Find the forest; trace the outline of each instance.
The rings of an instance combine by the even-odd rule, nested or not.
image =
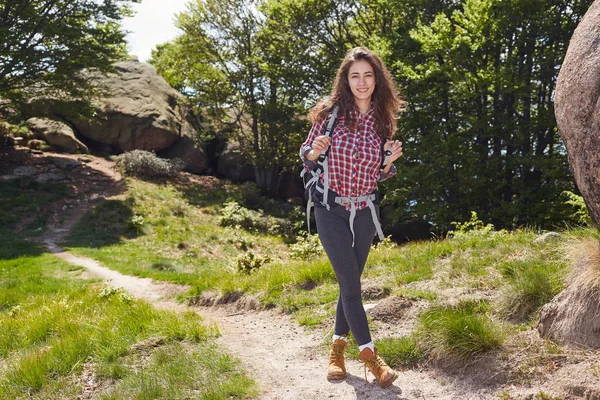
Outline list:
[[[553,110],[554,85],[571,36],[592,0],[465,0],[461,1],[371,0],[204,0],[190,2],[186,11],[175,16],[180,35],[173,41],[156,46],[149,61],[168,82],[186,96],[188,106],[203,116],[203,130],[197,136],[207,144],[217,139],[238,142],[246,160],[254,166],[257,184],[266,192],[276,194],[284,172],[301,169],[297,152],[309,129],[305,114],[318,99],[328,95],[335,70],[348,49],[361,45],[376,51],[388,65],[409,107],[399,120],[397,138],[404,143],[404,155],[398,162],[399,177],[380,185],[390,224],[425,220],[434,232],[446,232],[454,221],[468,221],[472,212],[498,228],[533,227],[547,229],[573,222],[569,196],[577,192],[558,131]],[[127,57],[121,20],[130,13],[131,0],[95,2],[90,0],[25,2],[9,0],[0,4],[0,36],[5,36],[0,47],[0,110],[5,119],[27,118],[27,100],[48,93],[90,100],[102,89],[86,84],[86,75],[78,73],[83,67],[109,71],[113,62]]]

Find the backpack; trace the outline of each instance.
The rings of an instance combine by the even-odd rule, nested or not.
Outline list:
[[[312,170],[303,169],[300,175],[303,180],[307,205],[306,211],[308,232],[310,235],[310,214],[311,210],[314,205],[313,194],[315,190],[322,194],[323,199],[320,203],[328,210],[330,209],[329,198],[329,172],[327,159],[331,146],[323,153],[322,153],[316,161]],[[354,239],[353,223],[355,212],[355,203],[361,201],[366,201],[372,212],[373,220],[380,240],[384,239],[380,224],[372,201],[377,199],[377,195],[374,193],[369,195],[356,197],[342,197],[336,196],[334,202],[338,204],[350,204],[351,208],[350,221],[350,226]],[[338,119],[339,106],[335,105],[329,114],[325,122],[326,126],[324,135],[328,137],[332,136],[333,131],[337,125]],[[385,141],[381,145],[382,159],[380,169],[384,169],[388,163],[392,152],[389,150],[384,150]],[[319,185],[320,175],[324,174],[323,187]]]

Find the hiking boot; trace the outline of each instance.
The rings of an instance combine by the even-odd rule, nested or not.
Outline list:
[[[376,348],[374,353],[370,348],[365,348],[360,353],[360,359],[365,365],[365,380],[367,380],[366,371],[367,366],[371,372],[375,377],[380,386],[383,388],[390,386],[399,376],[398,372],[387,366],[384,360],[379,357]]]
[[[346,377],[346,373],[344,357],[344,352],[347,345],[346,340],[340,338],[335,340],[332,344],[330,348],[330,352],[328,370],[327,378],[331,380],[337,380],[342,379]]]

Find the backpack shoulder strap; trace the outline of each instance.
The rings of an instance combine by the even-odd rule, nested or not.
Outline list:
[[[380,167],[381,170],[386,169],[384,168],[388,165],[392,152],[389,150],[385,150],[385,145],[390,139],[386,138],[382,140],[381,148],[382,160]]]
[[[331,138],[333,131],[337,125],[338,119],[339,106],[335,105],[329,114],[326,120],[326,127],[324,135]],[[318,161],[319,164],[323,164],[324,161],[328,155],[330,147],[326,152],[320,155]]]

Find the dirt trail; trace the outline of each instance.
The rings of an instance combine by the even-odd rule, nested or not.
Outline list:
[[[383,399],[429,399],[449,400],[464,399],[496,399],[491,393],[468,393],[463,384],[446,376],[432,376],[433,372],[405,371],[391,388],[381,389],[373,380],[372,375],[368,374],[368,382],[365,382],[363,365],[357,361],[347,360],[348,376],[344,381],[329,382],[326,378],[327,353],[320,345],[324,339],[316,332],[308,332],[290,320],[288,316],[273,311],[251,312],[240,312],[225,306],[192,308],[172,300],[173,294],[182,291],[180,286],[164,283],[156,283],[148,278],[139,278],[125,275],[105,267],[93,259],[77,256],[63,250],[52,239],[46,238],[45,243],[47,249],[58,257],[72,264],[84,267],[90,272],[106,281],[111,286],[125,290],[133,297],[144,300],[158,307],[174,310],[194,309],[210,322],[216,323],[221,333],[218,343],[227,351],[241,360],[253,378],[258,382],[262,392],[261,399],[277,400],[282,399]]]

